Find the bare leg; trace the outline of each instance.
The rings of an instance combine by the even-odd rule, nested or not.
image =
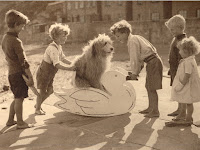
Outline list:
[[[10,105],[9,116],[8,120],[6,124],[7,126],[11,126],[17,123],[16,122],[15,120],[14,122],[15,111],[14,107],[15,103],[15,100],[13,100],[13,101]]]
[[[186,122],[192,123],[193,121],[192,115],[194,110],[193,105],[194,104],[187,104],[187,109]]]
[[[43,115],[46,113],[42,112],[41,111],[41,106],[42,104],[46,99],[47,98],[53,93],[53,88],[50,88],[46,91],[45,91],[41,89],[40,92],[40,96],[37,97],[36,106],[36,108],[35,113],[39,115]]]
[[[31,126],[25,122],[23,120],[23,100],[25,99],[21,98],[16,98],[15,100],[14,107],[17,119],[17,128],[21,129],[30,128]]]
[[[152,106],[151,97],[151,93],[148,89],[147,91],[148,97],[148,108],[139,112],[139,113],[143,114],[147,114],[152,111],[153,107]]]
[[[180,103],[181,110],[180,111],[179,115],[174,119],[172,120],[180,120],[185,119],[186,115],[186,104],[182,103]]]
[[[150,90],[148,91],[149,95],[150,103],[150,108],[152,108],[152,110],[146,115],[144,116],[147,117],[151,118],[154,117],[159,117],[160,114],[158,108],[158,95],[156,90]]]
[[[182,104],[178,103],[178,107],[177,110],[176,110],[173,112],[167,115],[170,116],[176,116],[180,113],[181,109],[181,105]]]

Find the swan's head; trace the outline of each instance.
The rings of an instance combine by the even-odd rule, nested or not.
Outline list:
[[[108,91],[112,93],[113,90],[113,92],[115,91],[116,93],[116,90],[123,87],[123,85],[126,81],[126,76],[120,72],[118,71],[108,71],[106,72],[105,72],[101,79],[101,82]]]

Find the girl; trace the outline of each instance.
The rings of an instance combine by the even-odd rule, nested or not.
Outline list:
[[[35,109],[35,114],[39,115],[43,115],[46,113],[41,109],[41,105],[47,97],[49,97],[53,92],[53,80],[58,70],[59,69],[73,71],[75,67],[69,66],[72,63],[64,57],[66,56],[63,54],[62,47],[61,45],[64,44],[70,32],[68,25],[64,25],[59,23],[54,23],[49,29],[49,34],[53,42],[49,44],[44,54],[42,62],[39,67],[37,71],[36,77],[37,83],[37,87],[39,91],[40,96],[37,96],[37,101],[35,106],[36,110]],[[63,64],[59,63],[61,62],[65,63]],[[69,64],[67,65],[64,64]]]
[[[171,99],[176,101],[180,103],[181,107],[181,112],[174,120],[174,122],[179,124],[191,125],[193,121],[192,115],[193,113],[193,103],[198,102],[200,101],[200,80],[198,72],[197,65],[195,58],[195,55],[199,53],[200,49],[200,47],[199,43],[193,36],[184,39],[178,43],[179,52],[183,59],[180,60],[177,72],[172,86]]]

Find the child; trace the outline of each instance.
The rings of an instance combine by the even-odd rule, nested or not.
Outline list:
[[[179,60],[180,62],[181,57],[179,53],[179,49],[177,47],[177,43],[182,40],[182,39],[186,37],[186,34],[184,33],[185,27],[186,22],[183,16],[179,15],[175,15],[166,22],[165,23],[165,24],[174,37],[172,41],[170,46],[169,59],[170,68],[168,74],[170,75],[171,79],[170,86],[172,86],[173,81],[177,71]],[[178,106],[177,110],[167,115],[170,116],[177,116],[179,113],[181,108],[179,103]]]
[[[8,31],[4,36],[2,40],[2,48],[6,58],[6,60],[8,64],[8,79],[10,84],[11,90],[14,95],[14,100],[11,104],[10,107],[9,116],[8,120],[6,124],[7,126],[11,126],[17,123],[17,127],[18,129],[22,129],[31,127],[32,126],[23,121],[23,102],[24,98],[28,97],[28,86],[33,86],[33,78],[29,68],[29,65],[26,59],[22,42],[18,37],[19,33],[23,30],[25,26],[29,21],[28,17],[21,13],[21,12],[14,10],[10,10],[6,13],[5,17],[5,21],[8,27]],[[27,75],[29,79],[26,83],[22,77],[23,73]],[[17,122],[13,120],[16,113]]]
[[[177,117],[182,118],[182,120],[179,120],[173,121],[178,124],[191,125],[193,121],[192,117],[193,111],[193,103],[198,102],[200,101],[200,80],[198,72],[197,65],[195,58],[195,55],[199,53],[200,49],[199,41],[198,43],[195,38],[191,36],[192,37],[186,38],[185,38],[181,41],[178,43],[178,47],[180,50],[179,52],[183,59],[181,60],[180,61],[176,75],[172,86],[171,99],[172,100],[179,102],[181,106],[181,111]],[[187,109],[187,114],[186,112]]]
[[[110,28],[111,32],[115,35],[118,40],[122,42],[127,42],[128,50],[130,57],[130,61],[132,74],[130,74],[129,79],[136,80],[140,72],[143,67],[144,61],[147,65],[146,66],[147,77],[146,75],[146,84],[145,86],[147,90],[149,102],[149,104],[148,108],[142,111],[139,113],[146,114],[145,117],[149,117],[150,118],[155,117],[159,117],[158,102],[158,97],[157,90],[162,88],[162,75],[163,67],[162,62],[160,58],[157,53],[156,49],[151,43],[141,36],[137,35],[132,35],[132,31],[131,26],[127,21],[123,20],[116,23]]]
[[[39,92],[40,96],[37,96],[37,98],[35,114],[39,115],[43,115],[46,113],[41,109],[41,105],[46,98],[50,96],[53,92],[53,80],[58,70],[58,69],[74,71],[74,67],[70,66],[71,62],[65,58],[65,56],[62,50],[62,46],[61,45],[65,43],[70,32],[68,25],[63,25],[59,23],[54,23],[49,29],[49,34],[53,42],[49,44],[44,54],[42,62],[39,67],[37,71],[36,80],[37,78],[37,87],[40,91]],[[65,64],[61,64],[62,61]],[[64,65],[67,64],[69,65]]]

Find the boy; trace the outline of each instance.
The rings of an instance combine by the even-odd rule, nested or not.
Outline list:
[[[158,108],[158,95],[156,90],[161,89],[162,87],[162,75],[163,67],[162,62],[160,58],[157,53],[156,49],[151,43],[141,36],[137,35],[134,35],[130,32],[132,32],[131,26],[127,21],[123,20],[116,23],[110,28],[111,32],[115,35],[118,40],[122,42],[127,42],[128,50],[130,58],[131,72],[129,79],[136,80],[139,75],[140,72],[143,67],[144,61],[147,65],[146,66],[147,77],[146,75],[146,84],[145,86],[147,90],[149,102],[149,104],[148,108],[142,111],[139,113],[146,114],[145,117],[153,118],[154,117],[159,117],[160,114]]]
[[[8,27],[8,31],[4,36],[2,40],[2,48],[6,58],[6,60],[8,64],[8,78],[10,85],[12,93],[13,91],[14,96],[14,100],[11,104],[10,106],[9,117],[7,122],[6,125],[9,126],[16,124],[18,129],[23,129],[31,127],[32,126],[23,121],[23,102],[24,98],[28,97],[28,86],[33,86],[33,79],[32,75],[30,71],[28,62],[27,62],[23,47],[22,41],[18,38],[19,33],[23,30],[25,26],[29,21],[28,17],[21,13],[21,12],[14,10],[10,10],[6,13],[5,17],[5,21]],[[29,79],[26,83],[22,77],[23,73],[27,75]],[[14,116],[16,114],[17,121],[18,122],[14,121]]]
[[[180,59],[182,59],[181,55],[179,53],[179,49],[177,47],[177,43],[182,40],[182,39],[186,37],[186,34],[184,33],[185,27],[186,22],[183,16],[179,15],[174,15],[176,16],[171,17],[165,24],[173,36],[174,37],[171,43],[170,47],[169,58],[169,62],[170,68],[168,74],[170,75],[171,79],[170,86],[172,86],[173,81],[176,74]],[[181,109],[181,105],[179,103],[178,106],[177,110],[167,115],[170,116],[176,116],[180,113]]]
[[[44,54],[42,62],[39,67],[37,71],[36,80],[37,78],[37,87],[39,90],[39,94],[37,97],[37,102],[35,108],[36,108],[35,113],[37,115],[45,115],[45,113],[41,108],[41,106],[45,99],[50,96],[53,92],[53,81],[58,69],[73,71],[76,67],[68,66],[72,63],[68,60],[67,60],[63,52],[61,44],[62,45],[65,43],[70,32],[70,28],[66,25],[58,23],[54,23],[49,29],[49,34],[51,38],[53,41],[49,45],[46,50]]]

